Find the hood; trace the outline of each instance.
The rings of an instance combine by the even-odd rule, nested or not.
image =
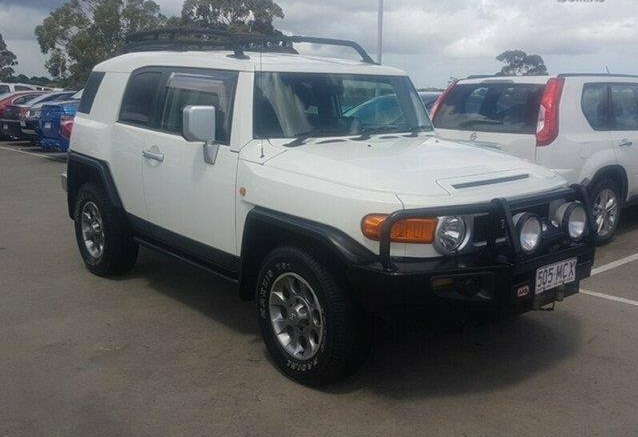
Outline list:
[[[373,191],[388,192],[395,194],[406,203],[423,204],[424,197],[452,198],[467,197],[476,201],[498,197],[507,197],[551,190],[565,185],[565,181],[554,172],[500,152],[441,139],[433,136],[410,137],[393,135],[378,137],[362,141],[351,139],[310,139],[301,146],[286,148],[284,152],[267,161],[265,165],[342,185]]]

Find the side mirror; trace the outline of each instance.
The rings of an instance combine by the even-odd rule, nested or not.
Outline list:
[[[200,141],[204,142],[203,149],[204,161],[211,165],[215,163],[219,147],[219,144],[215,143],[216,123],[216,111],[214,106],[202,106],[190,105],[183,108],[183,124],[182,135],[188,141]]]

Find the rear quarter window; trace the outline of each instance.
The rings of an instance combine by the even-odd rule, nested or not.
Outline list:
[[[0,94],[10,92],[10,87],[7,85],[0,85]]]
[[[92,108],[92,106],[101,83],[105,75],[105,72],[92,72],[89,77],[85,85],[81,100],[78,108],[78,112],[89,114]]]
[[[593,83],[591,84],[584,84],[581,102],[581,107],[584,115],[591,127],[597,131],[609,130],[609,111],[607,95],[607,84],[603,83]]]
[[[527,134],[535,134],[541,98],[545,88],[544,84],[485,83],[476,84],[458,84],[449,93],[443,102],[434,122],[435,127],[442,129],[502,133]]]
[[[119,120],[121,122],[142,126],[150,126],[152,123],[152,118],[154,111],[154,104],[158,88],[162,73],[158,71],[143,71],[132,74],[123,97]]]

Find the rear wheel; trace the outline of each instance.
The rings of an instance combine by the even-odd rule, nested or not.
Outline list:
[[[133,240],[127,223],[111,205],[106,194],[102,188],[93,183],[87,183],[80,188],[76,197],[74,212],[75,230],[77,243],[82,257],[87,268],[93,273],[100,276],[107,276],[124,273],[132,268],[136,261],[138,253],[138,246]]]
[[[606,178],[595,183],[590,191],[591,195],[594,218],[594,226],[597,232],[597,240],[599,245],[603,245],[611,241],[618,225],[621,213],[621,194],[618,184],[612,179]]]
[[[297,381],[309,385],[323,385],[340,380],[358,368],[365,358],[370,346],[368,326],[365,315],[347,290],[313,252],[291,246],[274,249],[264,260],[257,283],[257,309],[262,336],[273,361],[284,374]]]

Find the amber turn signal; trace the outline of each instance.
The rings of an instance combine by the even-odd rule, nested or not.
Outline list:
[[[437,224],[437,219],[431,218],[420,218],[416,219],[407,219],[396,222],[393,226],[391,232],[391,242],[408,243],[426,244],[434,242],[434,238]],[[369,214],[363,218],[361,225],[362,233],[368,238],[379,242],[382,224],[388,216],[384,214]]]

